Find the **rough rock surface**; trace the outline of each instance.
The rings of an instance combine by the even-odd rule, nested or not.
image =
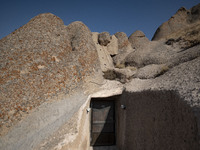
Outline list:
[[[190,9],[191,11],[190,22],[192,22],[192,23],[197,21],[200,20],[200,4],[199,4],[195,6]]]
[[[118,47],[120,52],[122,52],[126,51],[126,52],[131,50],[132,48],[127,36],[126,33],[122,32],[118,32],[114,34],[116,36],[118,40]]]
[[[124,52],[126,53],[121,53],[113,57],[113,62],[116,68],[125,68],[125,61],[126,57],[131,53]]]
[[[158,28],[153,37],[152,40],[159,40],[166,37],[168,35],[169,35],[174,32],[178,30],[186,27],[199,20],[200,12],[200,4],[197,5],[193,7],[189,10],[185,9],[187,8],[182,7],[177,11],[175,15],[171,17],[168,21],[164,23]]]
[[[128,68],[121,68],[123,69],[116,68],[112,71],[114,71],[114,74],[116,74],[116,80],[118,80],[122,83],[125,83],[129,81],[136,73],[136,69],[134,68],[130,68],[126,67]]]
[[[108,51],[106,46],[103,46],[98,43],[98,35],[100,35],[96,32],[94,33],[92,33],[92,37],[95,44],[95,46],[97,50],[98,56],[100,63],[100,65],[102,72],[105,72],[109,70],[114,68],[113,62],[111,57]]]
[[[107,46],[108,44],[109,43],[110,43],[111,38],[109,33],[107,32],[103,32],[99,34],[98,35],[98,40],[99,44],[103,46]]]
[[[199,44],[200,42],[200,21],[198,21],[185,28],[179,30],[171,34],[166,37],[166,43],[167,45],[171,45],[174,49],[175,48],[179,47],[179,49],[185,50],[189,48]]]
[[[124,68],[125,66],[125,60],[126,56],[128,56],[131,52],[135,51],[134,50],[131,45],[131,44],[128,39],[127,35],[123,32],[118,32],[116,33],[115,34],[116,38],[117,36],[118,42],[118,48],[119,53],[113,57],[113,61],[116,68]]]
[[[148,44],[144,45],[141,47],[132,52],[128,55],[127,56],[124,61],[126,66],[132,66],[139,67],[137,68],[143,67],[147,65],[154,64],[162,64],[166,62],[167,60],[166,55],[171,55],[169,54],[174,53],[172,52],[170,47],[168,47],[162,43],[152,41],[154,42],[149,42]]]
[[[130,35],[128,39],[134,49],[137,49],[141,47],[145,47],[143,46],[149,43],[147,42],[150,42],[143,32],[138,30],[136,31]]]
[[[184,50],[179,48],[179,46],[169,46],[165,44],[164,43],[163,41],[159,42],[155,41],[151,41],[153,42],[150,42],[142,48],[137,49],[133,52],[126,56],[123,60],[126,66],[132,66],[140,68],[151,64],[167,64],[170,68],[183,62],[191,60],[199,56],[200,55],[199,48],[200,46],[198,45],[188,48],[184,49]]]
[[[110,69],[105,72],[104,73],[104,77],[105,79],[114,80],[120,81],[121,83],[125,83],[129,81],[132,77],[136,76],[137,71],[136,68],[132,67],[128,67],[126,68],[120,68],[122,69],[116,68]]]
[[[110,42],[107,46],[107,50],[111,56],[113,56],[119,53],[118,44],[118,39],[114,36],[116,35],[112,35],[111,37],[111,41]]]
[[[75,22],[67,26],[64,25],[62,20],[54,15],[49,13],[45,14],[41,14],[33,18],[29,22],[6,37],[0,40],[0,94],[0,124],[1,134],[21,119],[23,115],[29,113],[33,108],[37,107],[44,102],[53,99],[57,99],[81,88],[86,78],[92,75],[99,67],[98,56],[96,52],[96,48],[92,40],[92,34],[88,28],[81,22]]]
[[[195,46],[186,50],[178,52],[178,54],[173,57],[169,58],[171,57],[169,57],[167,64],[170,68],[182,63],[192,60],[198,57],[200,57],[200,45],[196,45],[198,46]]]
[[[144,79],[156,78],[158,76],[165,73],[168,69],[169,69],[167,65],[161,64],[162,65],[151,64],[153,65],[148,65],[144,67],[139,69],[137,73],[137,78]]]

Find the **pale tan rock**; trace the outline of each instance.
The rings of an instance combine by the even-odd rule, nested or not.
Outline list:
[[[153,40],[159,40],[165,38],[169,35],[177,31],[177,30],[181,30],[188,27],[189,26],[196,22],[200,20],[200,4],[197,5],[188,10],[186,8],[182,7],[167,21],[162,24],[156,31],[152,39]]]
[[[103,46],[107,46],[110,42],[111,38],[109,33],[107,32],[103,32],[99,34],[98,35],[98,43]]]
[[[118,45],[119,51],[120,53],[133,51],[133,49],[130,42],[129,41],[127,35],[123,32],[118,32],[114,34],[118,40]]]
[[[111,37],[111,41],[110,42],[107,46],[107,51],[108,51],[110,55],[115,55],[119,53],[118,46],[118,39],[114,36],[116,35],[112,35]]]
[[[109,52],[108,51],[106,46],[103,46],[98,43],[98,33],[94,32],[96,33],[93,33],[92,38],[93,36],[93,40],[95,44],[97,50],[100,63],[101,68],[103,72],[107,72],[106,71],[114,68],[113,61],[111,57]]]
[[[146,46],[145,45],[149,44],[150,41],[148,39],[142,31],[136,30],[138,31],[136,31],[130,35],[128,39],[134,49],[142,48]]]
[[[169,67],[167,65],[163,64],[158,65],[154,64],[150,65],[148,65],[144,67],[139,69],[136,76],[138,77],[136,78],[144,79],[148,79],[155,78],[163,74],[169,70]]]

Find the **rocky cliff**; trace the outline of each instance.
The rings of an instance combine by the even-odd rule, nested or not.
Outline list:
[[[25,25],[15,31],[0,41],[0,49],[1,53],[0,62],[0,92],[1,90],[0,99],[0,114],[1,122],[0,120],[1,133],[20,120],[21,120],[22,116],[30,112],[34,108],[47,101],[54,99],[60,99],[82,88],[83,88],[84,83],[88,77],[93,75],[99,68],[99,61],[95,46],[92,39],[92,32],[81,22],[74,22],[67,26],[64,25],[62,20],[53,14],[48,13],[46,14],[41,14],[33,18]]]
[[[200,20],[200,4],[197,5],[188,10],[186,8],[182,7],[177,11],[175,15],[174,15],[167,21],[162,24],[156,31],[152,39],[153,40],[158,40],[164,38],[172,33],[176,31],[187,27]]]

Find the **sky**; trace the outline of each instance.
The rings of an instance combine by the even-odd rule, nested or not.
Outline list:
[[[0,0],[0,39],[4,37],[28,22],[32,18],[38,15],[38,14],[50,12],[59,17],[63,20],[65,25],[67,25],[75,21],[81,21],[89,27],[92,32],[101,32],[108,31],[111,35],[117,32],[125,32],[129,37],[135,30],[140,30],[144,32],[146,36],[150,39],[152,38],[156,30],[163,22],[167,21],[170,17],[174,15],[179,8],[183,6],[188,9],[197,4],[200,3],[200,0]]]

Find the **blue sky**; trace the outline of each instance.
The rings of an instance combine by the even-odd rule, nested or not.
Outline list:
[[[186,7],[188,9],[200,2],[199,0],[69,0],[6,0],[0,0],[0,21],[1,19],[0,28],[0,39],[4,37],[28,22],[30,19],[39,14],[49,12],[54,14],[59,17],[64,21],[65,25],[67,25],[74,21],[81,21],[89,27],[92,32],[100,32],[107,31],[111,34],[121,31],[121,32],[125,32],[128,36],[136,30],[142,30],[149,39],[151,39],[159,25],[166,21],[182,6]]]

